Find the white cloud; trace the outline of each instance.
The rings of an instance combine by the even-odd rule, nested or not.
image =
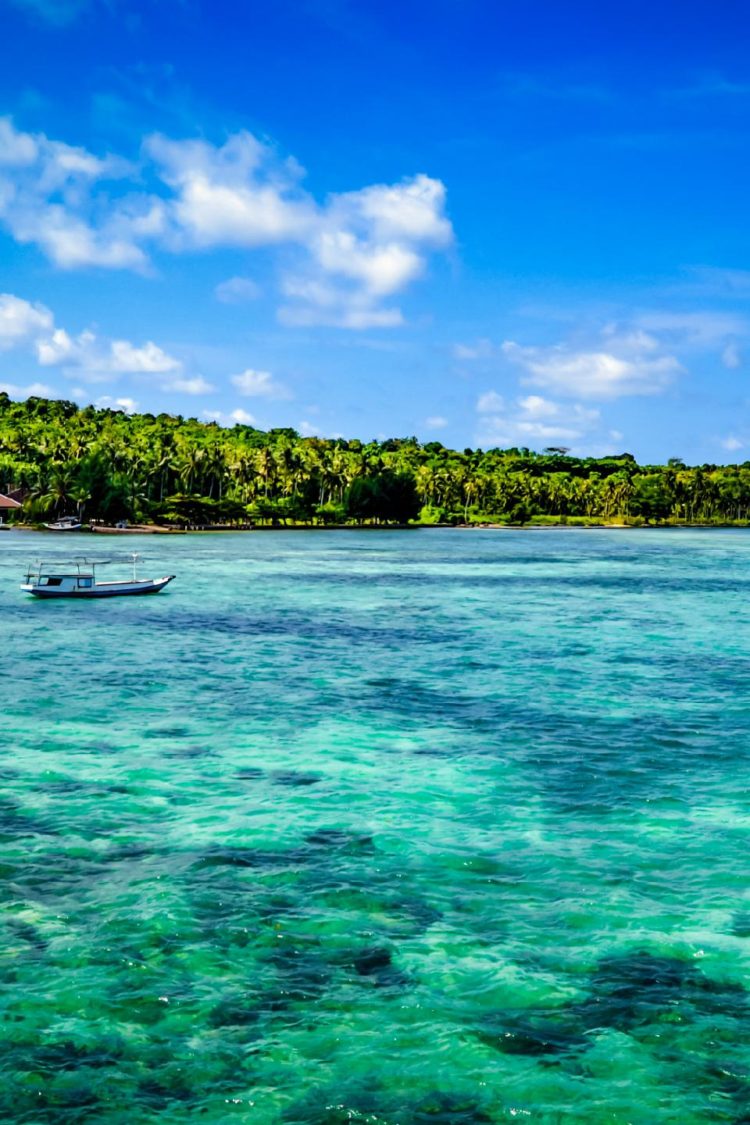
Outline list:
[[[737,369],[742,366],[742,355],[737,344],[731,343],[724,348],[722,355],[722,361],[725,367],[731,370]]]
[[[670,344],[685,344],[697,347],[704,347],[718,344],[730,337],[747,333],[750,326],[747,318],[729,313],[710,311],[691,311],[685,312],[653,311],[638,314],[635,322],[647,332],[657,332]]]
[[[498,413],[504,409],[505,405],[503,397],[494,391],[487,391],[478,398],[477,407],[478,412],[483,414]]]
[[[230,417],[237,424],[250,425],[254,425],[256,420],[251,414],[243,409],[239,408],[231,412]]]
[[[524,347],[512,341],[506,341],[502,346],[503,355],[523,370],[522,383],[548,388],[565,395],[600,400],[612,399],[628,395],[649,395],[661,393],[683,368],[674,356],[655,354],[657,345],[651,337],[616,338],[611,336],[608,341],[608,350],[575,350],[564,344],[547,347]]]
[[[137,169],[115,156],[98,157],[86,150],[17,130],[8,117],[0,121],[0,220],[18,242],[37,245],[58,267],[70,269],[85,266],[148,270],[150,243],[174,252],[229,247],[252,249],[269,246],[284,247],[287,261],[285,291],[292,304],[281,309],[280,318],[286,324],[329,324],[348,328],[390,327],[403,321],[399,308],[382,308],[382,300],[401,292],[425,272],[428,252],[447,248],[454,234],[445,212],[445,186],[422,173],[395,184],[378,184],[330,196],[320,204],[301,184],[303,172],[298,164],[243,130],[218,147],[201,140],[175,140],[156,134],[144,140],[142,167]],[[217,286],[217,299],[232,302],[253,299],[258,293],[250,280],[239,276]],[[155,188],[143,193],[140,185],[148,177]]]
[[[200,395],[209,393],[215,390],[215,387],[202,376],[196,376],[194,377],[178,377],[170,380],[162,385],[162,389],[166,391],[173,391],[190,395]]]
[[[330,210],[336,221],[365,227],[376,240],[384,242],[421,242],[436,246],[447,246],[453,239],[452,227],[445,215],[446,190],[442,183],[423,174],[419,174],[396,185],[373,185],[354,192],[333,196]]]
[[[58,397],[57,392],[52,388],[46,384],[35,382],[26,386],[22,386],[15,384],[2,382],[0,385],[0,392],[5,393],[15,399],[24,399],[31,396],[50,398]]]
[[[144,268],[148,259],[136,242],[138,227],[128,209],[116,202],[105,209],[98,225],[94,218],[99,206],[91,194],[94,185],[131,176],[134,170],[126,161],[110,156],[99,158],[81,148],[50,140],[46,135],[24,133],[15,129],[11,118],[0,118],[0,220],[19,243],[36,243],[54,263],[63,268],[95,265],[107,268]]]
[[[0,295],[0,350],[26,346],[33,349],[41,367],[61,367],[69,374],[74,372],[87,382],[105,382],[124,374],[140,375],[176,373],[182,372],[182,363],[150,340],[139,346],[127,340],[101,338],[88,329],[72,337],[65,329],[55,326],[53,313],[45,306],[6,293]],[[181,380],[183,389],[190,393],[199,393],[212,388],[199,377]]]
[[[446,190],[441,182],[421,174],[394,185],[373,185],[357,191],[330,196],[318,213],[317,222],[305,243],[309,256],[307,268],[287,273],[283,292],[296,303],[282,307],[279,316],[283,324],[324,325],[357,329],[393,327],[404,322],[399,307],[382,307],[381,300],[399,293],[426,271],[426,250],[448,247],[453,237],[452,228],[444,213]]]
[[[736,437],[732,435],[730,435],[722,440],[721,443],[722,447],[729,451],[736,451],[744,447],[744,443]]]
[[[283,325],[297,327],[309,327],[324,326],[358,330],[395,327],[404,323],[404,318],[399,308],[371,308],[345,307],[345,302],[337,309],[327,309],[314,306],[283,306],[279,309],[278,320]]]
[[[202,140],[175,141],[158,134],[146,139],[145,150],[159,170],[160,177],[174,192],[169,208],[173,237],[178,244],[204,246],[224,245],[253,247],[303,239],[315,224],[316,208],[311,196],[299,189],[300,169],[294,162],[281,160],[273,148],[259,141],[247,131],[241,131],[228,139],[222,147],[216,147]]]
[[[279,308],[278,319],[283,324],[293,326],[327,326],[358,329],[393,327],[403,323],[401,309],[376,305],[372,297],[366,293],[350,291],[340,285],[321,280],[287,278],[283,284],[284,294],[294,302]]]
[[[38,339],[36,346],[38,362],[43,366],[63,366],[67,372],[76,371],[80,377],[92,382],[104,381],[121,374],[158,374],[181,371],[182,363],[149,340],[139,347],[126,340],[101,340],[92,332],[87,330],[72,338],[64,329],[56,329],[51,335]]]
[[[396,242],[382,245],[363,242],[347,230],[323,231],[313,245],[313,251],[324,273],[348,277],[360,283],[366,293],[374,298],[391,295],[402,288],[420,274],[424,265],[423,259],[413,250]]]
[[[449,423],[445,417],[437,415],[433,415],[425,419],[425,426],[430,429],[444,429]]]
[[[248,397],[262,397],[272,399],[287,399],[291,397],[291,393],[285,386],[274,379],[270,372],[256,370],[248,368],[242,373],[232,377],[231,381],[241,394]]]
[[[98,397],[95,401],[95,405],[100,408],[106,408],[114,410],[121,410],[127,413],[134,413],[138,407],[138,403],[133,399],[129,397],[123,397],[113,398],[107,395]],[[84,397],[83,392],[81,397]]]
[[[445,247],[452,239],[452,229],[444,213],[445,187],[422,174],[395,185],[372,185],[359,191],[331,195],[322,206],[300,186],[302,171],[294,160],[283,160],[272,147],[241,131],[218,148],[201,141],[173,141],[157,135],[146,142],[146,151],[158,166],[162,178],[175,194],[167,203],[169,223],[165,237],[171,248],[230,246],[296,245],[307,254],[298,268],[288,271],[283,285],[285,296],[293,302],[280,310],[279,319],[286,325],[321,324],[352,328],[388,327],[402,322],[400,309],[382,309],[380,300],[401,291],[425,271],[425,249]],[[246,279],[231,279],[216,291],[220,300],[243,300],[252,295]]]
[[[38,145],[31,135],[16,131],[9,117],[1,117],[0,122],[0,166],[28,167],[36,161],[38,154]]]
[[[452,350],[454,358],[469,361],[491,359],[497,352],[496,348],[489,339],[483,338],[478,340],[475,344],[470,345],[458,343],[454,345]]]
[[[504,399],[493,390],[480,396],[477,402],[477,411],[480,417],[477,439],[480,445],[543,447],[552,444],[577,444],[600,425],[600,414],[598,410],[585,407],[580,404],[562,405],[536,395],[518,398],[511,406],[506,406]]]
[[[229,413],[225,413],[219,410],[203,410],[202,417],[207,421],[214,421],[218,424],[225,427],[230,427],[236,425],[256,425],[256,419],[248,412],[240,408]]]
[[[124,340],[113,340],[110,346],[111,366],[113,371],[117,372],[140,373],[160,373],[180,370],[182,365],[180,361],[169,355],[151,341],[147,341],[143,346],[137,347]]]
[[[520,407],[529,417],[538,419],[554,417],[559,414],[560,409],[558,405],[537,395],[531,395],[524,398],[519,399],[518,403]]]
[[[261,287],[254,281],[246,277],[235,276],[217,285],[215,291],[216,298],[223,303],[232,304],[240,304],[258,299],[261,295]]]
[[[709,267],[693,267],[687,271],[690,279],[688,283],[679,287],[678,291],[688,292],[696,294],[715,296],[747,297],[750,293],[750,271],[746,270]]]
[[[53,324],[53,314],[41,303],[32,303],[7,293],[0,294],[0,350],[14,347],[36,337],[42,332],[50,330]]]

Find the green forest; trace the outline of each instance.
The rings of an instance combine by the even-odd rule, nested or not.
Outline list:
[[[300,526],[491,523],[746,524],[750,518],[750,464],[688,466],[676,457],[664,465],[639,465],[629,453],[599,458],[576,458],[560,447],[537,453],[524,448],[451,450],[438,442],[421,443],[414,437],[367,442],[302,436],[287,427],[264,432],[241,424],[232,428],[167,414],[134,414],[33,397],[19,403],[0,393],[0,491],[23,501],[10,518],[33,524],[64,515],[76,515],[84,521],[148,523],[185,527],[221,525]]]

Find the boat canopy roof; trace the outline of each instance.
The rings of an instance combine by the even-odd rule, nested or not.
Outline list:
[[[28,572],[60,577],[71,576],[92,575],[96,567],[111,565],[112,559],[90,559],[86,557],[75,557],[70,564],[61,564],[56,560],[48,560],[36,559],[29,563]],[[67,569],[75,566],[75,570]]]

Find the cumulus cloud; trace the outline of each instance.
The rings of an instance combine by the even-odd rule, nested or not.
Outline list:
[[[98,397],[95,401],[95,406],[102,408],[106,408],[114,410],[121,410],[127,413],[133,413],[138,409],[138,404],[132,397],[121,397],[113,398],[110,396],[106,395]]]
[[[579,404],[563,405],[537,395],[519,397],[511,404],[507,404],[502,396],[492,390],[479,396],[477,403],[479,418],[478,442],[482,445],[540,447],[552,444],[577,444],[600,425],[600,411]]]
[[[318,213],[318,221],[305,243],[309,258],[305,269],[287,274],[283,293],[294,302],[281,308],[280,319],[285,324],[326,325],[357,329],[391,327],[403,323],[403,315],[399,307],[383,307],[382,300],[398,294],[426,271],[427,251],[448,247],[454,234],[445,213],[446,192],[443,183],[420,173],[395,185],[372,185],[357,191],[330,196]]]
[[[294,162],[281,160],[273,148],[261,142],[248,132],[240,131],[218,148],[202,140],[176,141],[156,134],[146,140],[144,150],[156,166],[162,181],[174,190],[169,203],[169,217],[172,223],[171,235],[178,245],[214,246],[219,245],[255,247],[280,242],[294,241],[304,237],[316,222],[315,205],[311,197],[299,188],[301,170]]]
[[[23,399],[32,396],[47,398],[52,398],[57,397],[55,390],[46,384],[35,382],[24,386],[11,383],[0,382],[0,393],[4,393],[15,399]]]
[[[231,381],[241,394],[248,397],[260,397],[272,399],[287,399],[291,397],[291,393],[288,388],[274,379],[270,372],[256,370],[248,368],[242,373],[232,377]]]
[[[213,421],[222,426],[229,427],[236,425],[256,425],[256,419],[249,413],[240,407],[229,413],[226,413],[219,410],[203,410],[202,417],[207,421]]]
[[[162,384],[162,389],[192,395],[201,395],[209,393],[215,390],[215,387],[202,376],[189,377],[181,376],[169,380]]]
[[[56,325],[54,315],[46,306],[7,293],[0,295],[0,350],[24,347],[34,354],[39,365],[46,368],[61,368],[66,375],[73,375],[87,383],[111,382],[123,375],[145,376],[170,376],[162,385],[163,389],[191,395],[207,393],[214,389],[203,377],[186,375],[181,361],[150,340],[142,344],[135,344],[128,340],[103,337],[88,329],[74,335]],[[40,394],[54,393],[47,385],[35,384],[30,388],[14,387],[6,393]],[[82,390],[79,397],[86,397]]]
[[[356,290],[352,291],[342,286],[314,279],[287,278],[283,285],[283,293],[293,302],[281,306],[277,316],[281,323],[290,326],[327,326],[361,330],[369,328],[386,328],[401,325],[404,319],[400,308],[378,305],[374,297],[366,292]]]
[[[744,443],[733,435],[729,435],[720,442],[723,448],[731,452],[737,451],[743,447]]]
[[[731,337],[747,333],[750,326],[747,318],[733,314],[716,311],[653,311],[639,314],[636,319],[636,324],[648,333],[657,332],[669,343],[684,344],[701,347],[719,344]]]
[[[114,202],[97,218],[93,186],[133,176],[133,168],[128,162],[114,156],[97,157],[82,148],[49,139],[45,134],[30,134],[16,130],[11,118],[0,118],[0,221],[18,242],[37,244],[51,261],[64,269],[92,265],[108,268],[144,268],[148,257],[137,244],[143,215],[134,200],[124,204]]]
[[[661,393],[683,368],[674,355],[659,353],[659,342],[644,332],[623,334],[605,333],[604,346],[591,349],[578,350],[564,343],[548,347],[528,347],[509,340],[503,343],[502,352],[507,359],[522,370],[521,383],[551,389],[560,394],[594,400],[607,400],[629,395],[651,395]]]
[[[497,348],[489,339],[483,338],[478,340],[473,344],[456,343],[452,350],[454,358],[464,361],[470,361],[490,359],[497,354]]]
[[[54,320],[52,313],[42,304],[29,302],[10,294],[0,294],[0,349],[8,349],[36,338],[39,334],[51,330]]]
[[[37,361],[43,366],[62,366],[68,372],[76,372],[79,377],[91,382],[107,381],[121,374],[160,374],[179,371],[182,367],[182,363],[149,340],[139,347],[126,340],[105,340],[88,330],[72,337],[62,328],[54,330],[49,336],[41,336],[36,343]]]
[[[722,361],[725,367],[731,370],[739,369],[742,365],[742,355],[737,344],[731,343],[724,348],[722,355]]]
[[[220,147],[201,140],[175,140],[158,134],[145,139],[140,169],[113,155],[99,157],[82,149],[18,130],[8,117],[0,120],[0,221],[18,242],[36,244],[55,265],[70,269],[86,266],[147,270],[152,245],[173,252],[233,248],[285,247],[287,262],[283,289],[289,303],[279,313],[285,324],[328,324],[351,328],[386,327],[402,322],[400,309],[382,305],[425,273],[429,253],[448,247],[453,230],[445,212],[446,194],[444,184],[421,173],[394,184],[374,184],[355,191],[333,194],[320,203],[302,185],[303,171],[297,163],[244,130],[233,135]],[[217,288],[217,298],[229,302],[249,300],[257,294],[251,280],[232,277]],[[147,173],[154,187],[148,194],[137,188]]]
[[[427,428],[436,430],[445,428],[449,423],[447,418],[437,415],[433,415],[425,419],[425,425]]]
[[[223,303],[232,304],[239,304],[258,299],[261,295],[261,288],[254,280],[245,277],[235,276],[217,285],[215,291],[216,298]]]
[[[373,185],[355,192],[345,193],[332,197],[331,212],[333,220],[345,226],[350,224],[366,229],[374,239],[383,242],[418,242],[436,246],[447,246],[453,238],[452,227],[445,215],[446,190],[442,183],[420,173],[395,185]]]
[[[505,406],[504,398],[495,391],[489,391],[481,394],[477,402],[477,409],[479,413],[486,414],[496,414],[503,410]]]

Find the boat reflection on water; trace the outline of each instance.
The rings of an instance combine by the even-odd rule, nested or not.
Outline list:
[[[20,586],[21,590],[39,598],[94,598],[149,594],[158,593],[174,579],[174,574],[157,578],[137,578],[138,555],[134,553],[131,557],[133,571],[131,579],[99,582],[96,576],[96,568],[109,564],[112,560],[92,560],[85,558],[75,558],[73,565],[75,569],[64,570],[52,569],[41,561],[29,566],[25,583]]]

